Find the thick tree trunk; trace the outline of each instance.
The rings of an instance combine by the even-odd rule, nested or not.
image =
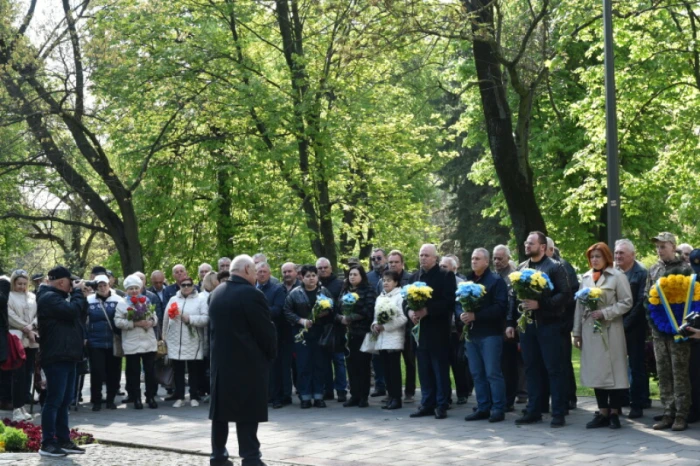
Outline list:
[[[493,44],[485,41],[475,40],[472,44],[489,144],[500,186],[505,198],[518,247],[519,259],[524,258],[524,242],[529,232],[535,230],[546,232],[546,226],[535,197],[533,177],[527,158],[527,150],[519,151],[513,133],[513,116],[508,103],[504,86],[502,70]],[[477,37],[485,31],[493,32],[494,21],[492,4],[486,0],[463,1],[470,12],[474,12],[473,30]],[[519,130],[527,129],[529,121],[521,121]],[[528,140],[520,140],[521,147],[527,146]],[[528,131],[520,133],[526,135]]]

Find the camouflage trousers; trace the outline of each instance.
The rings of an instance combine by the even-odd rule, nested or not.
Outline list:
[[[653,331],[653,340],[661,402],[663,406],[665,415],[688,417],[691,401],[691,392],[689,372],[689,365],[691,348],[689,341],[675,343],[672,336],[662,335],[655,331]]]

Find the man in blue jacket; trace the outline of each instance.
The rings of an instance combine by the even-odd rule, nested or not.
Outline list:
[[[484,286],[486,293],[477,312],[460,312],[459,318],[468,327],[469,340],[465,342],[470,371],[473,377],[477,401],[477,411],[465,417],[466,422],[487,419],[491,422],[499,422],[505,420],[506,397],[505,382],[501,365],[503,342],[502,333],[507,312],[508,298],[506,283],[500,276],[489,269],[489,251],[483,248],[478,248],[473,251],[471,258],[472,272],[467,276],[467,280]]]
[[[37,303],[37,311],[40,339],[41,364],[46,376],[46,399],[42,411],[42,445],[39,452],[42,456],[61,457],[70,453],[81,454],[85,452],[71,441],[68,416],[70,403],[74,394],[76,378],[76,364],[83,359],[84,325],[87,314],[87,302],[83,292],[83,281],[72,281],[71,271],[59,265],[48,272],[49,285],[40,287]]]

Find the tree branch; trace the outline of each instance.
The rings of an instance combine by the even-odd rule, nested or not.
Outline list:
[[[11,219],[17,219],[35,221],[33,222],[41,221],[56,222],[68,225],[77,226],[107,234],[110,234],[106,228],[82,222],[64,219],[58,217],[46,216],[35,216],[11,212],[1,215],[0,216],[0,220]]]

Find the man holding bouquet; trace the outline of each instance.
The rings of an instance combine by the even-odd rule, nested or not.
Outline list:
[[[562,344],[560,334],[562,316],[570,297],[571,292],[565,271],[559,263],[546,256],[547,239],[543,232],[535,231],[529,234],[525,243],[525,252],[528,260],[518,265],[518,271],[533,270],[549,278],[547,285],[534,299],[518,299],[515,292],[510,301],[507,322],[506,334],[507,338],[514,338],[519,311],[524,314],[525,322],[521,328],[520,339],[526,374],[529,398],[526,413],[520,418],[516,420],[516,424],[529,424],[541,421],[542,399],[541,375],[545,368],[548,374],[552,404],[551,410],[552,414],[551,427],[564,427],[567,404],[561,367]]]
[[[432,289],[432,295],[421,309],[408,309],[408,316],[415,325],[420,324],[417,342],[417,350],[418,372],[422,394],[421,405],[410,417],[420,417],[434,415],[436,419],[443,419],[447,417],[446,411],[448,407],[451,389],[449,377],[449,352],[450,320],[453,314],[456,285],[454,273],[441,270],[438,264],[438,257],[435,245],[425,243],[421,248],[419,254],[420,269],[411,276],[409,283],[423,282]]]
[[[487,419],[491,422],[499,422],[504,420],[506,403],[505,383],[501,367],[501,362],[503,343],[502,330],[507,311],[508,297],[506,284],[500,276],[489,269],[489,252],[483,248],[478,248],[473,251],[471,258],[472,273],[467,276],[467,280],[485,287],[485,292],[473,312],[462,312],[459,318],[468,327],[469,337],[465,343],[469,364],[469,368],[474,381],[477,401],[477,411],[465,417],[465,421],[473,421]]]

